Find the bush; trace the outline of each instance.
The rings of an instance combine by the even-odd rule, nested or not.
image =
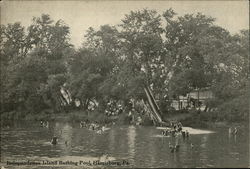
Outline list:
[[[231,101],[228,101],[219,106],[217,112],[219,120],[226,120],[230,122],[234,122],[248,120],[249,104],[249,99],[247,96],[247,94],[240,96],[230,100]]]
[[[143,118],[143,124],[141,125],[148,126],[152,126],[153,125],[153,121],[148,117],[144,117],[146,118]]]
[[[119,115],[118,118],[117,123],[122,125],[129,124],[130,124],[130,122],[131,118],[125,113],[123,113]]]

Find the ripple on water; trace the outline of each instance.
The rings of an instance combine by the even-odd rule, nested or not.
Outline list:
[[[223,135],[219,129],[214,132],[207,130],[189,129],[190,134],[194,134],[187,141],[180,140],[181,148],[178,153],[170,153],[168,147],[169,140],[174,142],[175,141],[164,136],[160,135],[160,131],[152,127],[130,127],[122,126],[122,129],[118,126],[107,131],[107,135],[98,135],[91,131],[68,127],[66,132],[64,130],[59,138],[59,145],[53,146],[49,141],[52,135],[61,131],[65,127],[62,125],[58,127],[60,128],[52,129],[49,134],[47,129],[39,129],[39,132],[31,128],[13,131],[8,131],[1,135],[2,139],[4,136],[4,145],[0,147],[3,152],[4,159],[27,159],[28,155],[30,160],[47,160],[51,161],[55,160],[72,161],[106,160],[119,160],[124,159],[129,161],[133,167],[195,167],[199,166],[204,167],[214,167],[224,165],[226,160],[230,159],[229,163],[236,166],[240,166],[240,162],[246,164],[246,150],[242,147],[246,147],[246,143],[241,141],[241,137],[237,137],[238,144],[230,145],[225,144],[225,140],[228,139],[227,133]],[[65,146],[63,139],[69,140],[69,145]],[[194,143],[194,149],[189,148],[190,142]],[[20,130],[22,134],[16,135]]]
[[[158,134],[157,135],[153,135],[150,137],[162,138],[166,137],[170,137],[171,136],[167,136]]]

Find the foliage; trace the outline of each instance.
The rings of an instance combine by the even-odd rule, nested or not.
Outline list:
[[[33,113],[37,113],[44,109],[49,107],[55,111],[58,111],[60,107],[59,99],[60,87],[66,80],[66,78],[60,78],[66,75],[67,72],[64,61],[64,56],[63,52],[65,48],[69,47],[68,39],[69,27],[65,26],[61,21],[54,23],[48,15],[42,15],[41,18],[33,18],[33,23],[28,28],[26,33],[24,28],[19,23],[9,24],[6,26],[1,26],[1,72],[3,72],[1,75],[1,112],[14,110],[31,112]]]
[[[145,86],[150,87],[158,100],[160,108],[166,113],[172,111],[170,106],[171,101],[194,90],[200,90],[204,88],[210,89],[213,94],[213,98],[206,100],[207,109],[211,115],[210,119],[231,120],[229,121],[245,119],[248,108],[247,100],[249,99],[248,91],[249,57],[249,30],[244,30],[233,36],[226,30],[214,24],[215,19],[200,13],[179,16],[170,8],[161,15],[154,10],[144,9],[136,11],[132,11],[123,18],[120,25],[103,25],[98,29],[89,28],[84,37],[81,49],[74,49],[69,42],[69,27],[61,20],[54,22],[49,15],[44,14],[37,18],[33,18],[31,25],[26,29],[19,23],[1,25],[1,66],[1,77],[0,81],[1,93],[1,112],[24,112],[41,114],[45,111],[56,113],[63,112],[74,107],[74,102],[77,98],[80,102],[79,112],[86,111],[97,117],[106,119],[104,112],[109,102],[114,102],[123,106],[124,112],[128,112],[131,107],[130,100],[139,101],[146,98],[144,91]],[[63,88],[67,96],[72,98],[73,102],[68,103],[62,93]],[[123,113],[120,118],[127,117]],[[93,112],[92,107],[97,108]]]

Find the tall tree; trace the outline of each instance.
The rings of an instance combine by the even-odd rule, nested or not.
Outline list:
[[[166,38],[165,45],[171,56],[173,61],[171,73],[172,80],[169,81],[170,91],[173,91],[173,95],[185,95],[189,92],[195,89],[199,89],[211,86],[212,81],[214,77],[212,77],[215,72],[214,65],[211,61],[211,58],[215,58],[218,60],[220,57],[222,50],[224,44],[231,35],[225,30],[213,24],[215,19],[204,15],[200,13],[196,14],[197,15],[189,14],[175,18],[176,13],[170,9],[163,14],[167,23],[166,30],[165,28]],[[177,82],[180,84],[176,86]]]
[[[144,9],[140,11],[131,11],[129,15],[125,15],[125,17],[122,21],[122,24],[119,26],[122,28],[121,33],[122,50],[124,54],[124,64],[125,70],[130,68],[130,80],[128,80],[128,84],[130,84],[130,88],[127,90],[131,90],[131,86],[138,86],[137,91],[139,92],[134,91],[134,96],[143,92],[143,85],[151,86],[154,84],[153,80],[157,81],[156,80],[157,72],[157,68],[162,64],[161,59],[164,55],[163,41],[161,35],[162,37],[163,30],[161,24],[161,17],[153,10]]]
[[[2,69],[5,74],[1,74],[1,87],[4,87],[3,99],[1,99],[1,105],[14,105],[12,106],[7,106],[9,111],[14,110],[16,105],[20,105],[22,110],[29,109],[30,112],[37,111],[41,111],[49,101],[51,102],[49,108],[53,108],[56,112],[60,106],[60,88],[66,80],[65,75],[66,77],[65,57],[64,53],[65,49],[70,47],[68,41],[69,27],[65,25],[62,21],[58,21],[55,23],[50,19],[49,15],[43,15],[39,18],[33,18],[33,23],[28,28],[26,34],[24,27],[21,26],[20,23],[10,24],[7,26],[1,26],[1,43],[2,41],[1,50],[1,64],[6,65]]]

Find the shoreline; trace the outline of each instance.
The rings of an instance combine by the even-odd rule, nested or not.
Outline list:
[[[13,122],[16,121],[39,121],[44,120],[42,121],[59,122],[66,122],[79,123],[82,121],[97,122],[100,124],[109,124],[115,122],[116,125],[131,125],[131,124],[127,118],[127,116],[107,116],[103,114],[94,114],[96,113],[88,114],[87,112],[71,111],[73,112],[65,113],[47,113],[31,114],[27,114],[19,112],[11,113],[2,113],[1,116],[1,126],[3,126],[7,123]],[[236,126],[240,126],[245,125],[250,125],[245,121],[236,122],[222,121],[209,121],[202,119],[199,117],[195,117],[194,114],[190,113],[188,114],[167,115],[170,117],[165,117],[165,119],[171,120],[175,120],[180,121],[183,125],[183,126],[199,128],[216,128]],[[154,126],[152,122],[151,124],[148,120],[141,124],[143,126]]]

